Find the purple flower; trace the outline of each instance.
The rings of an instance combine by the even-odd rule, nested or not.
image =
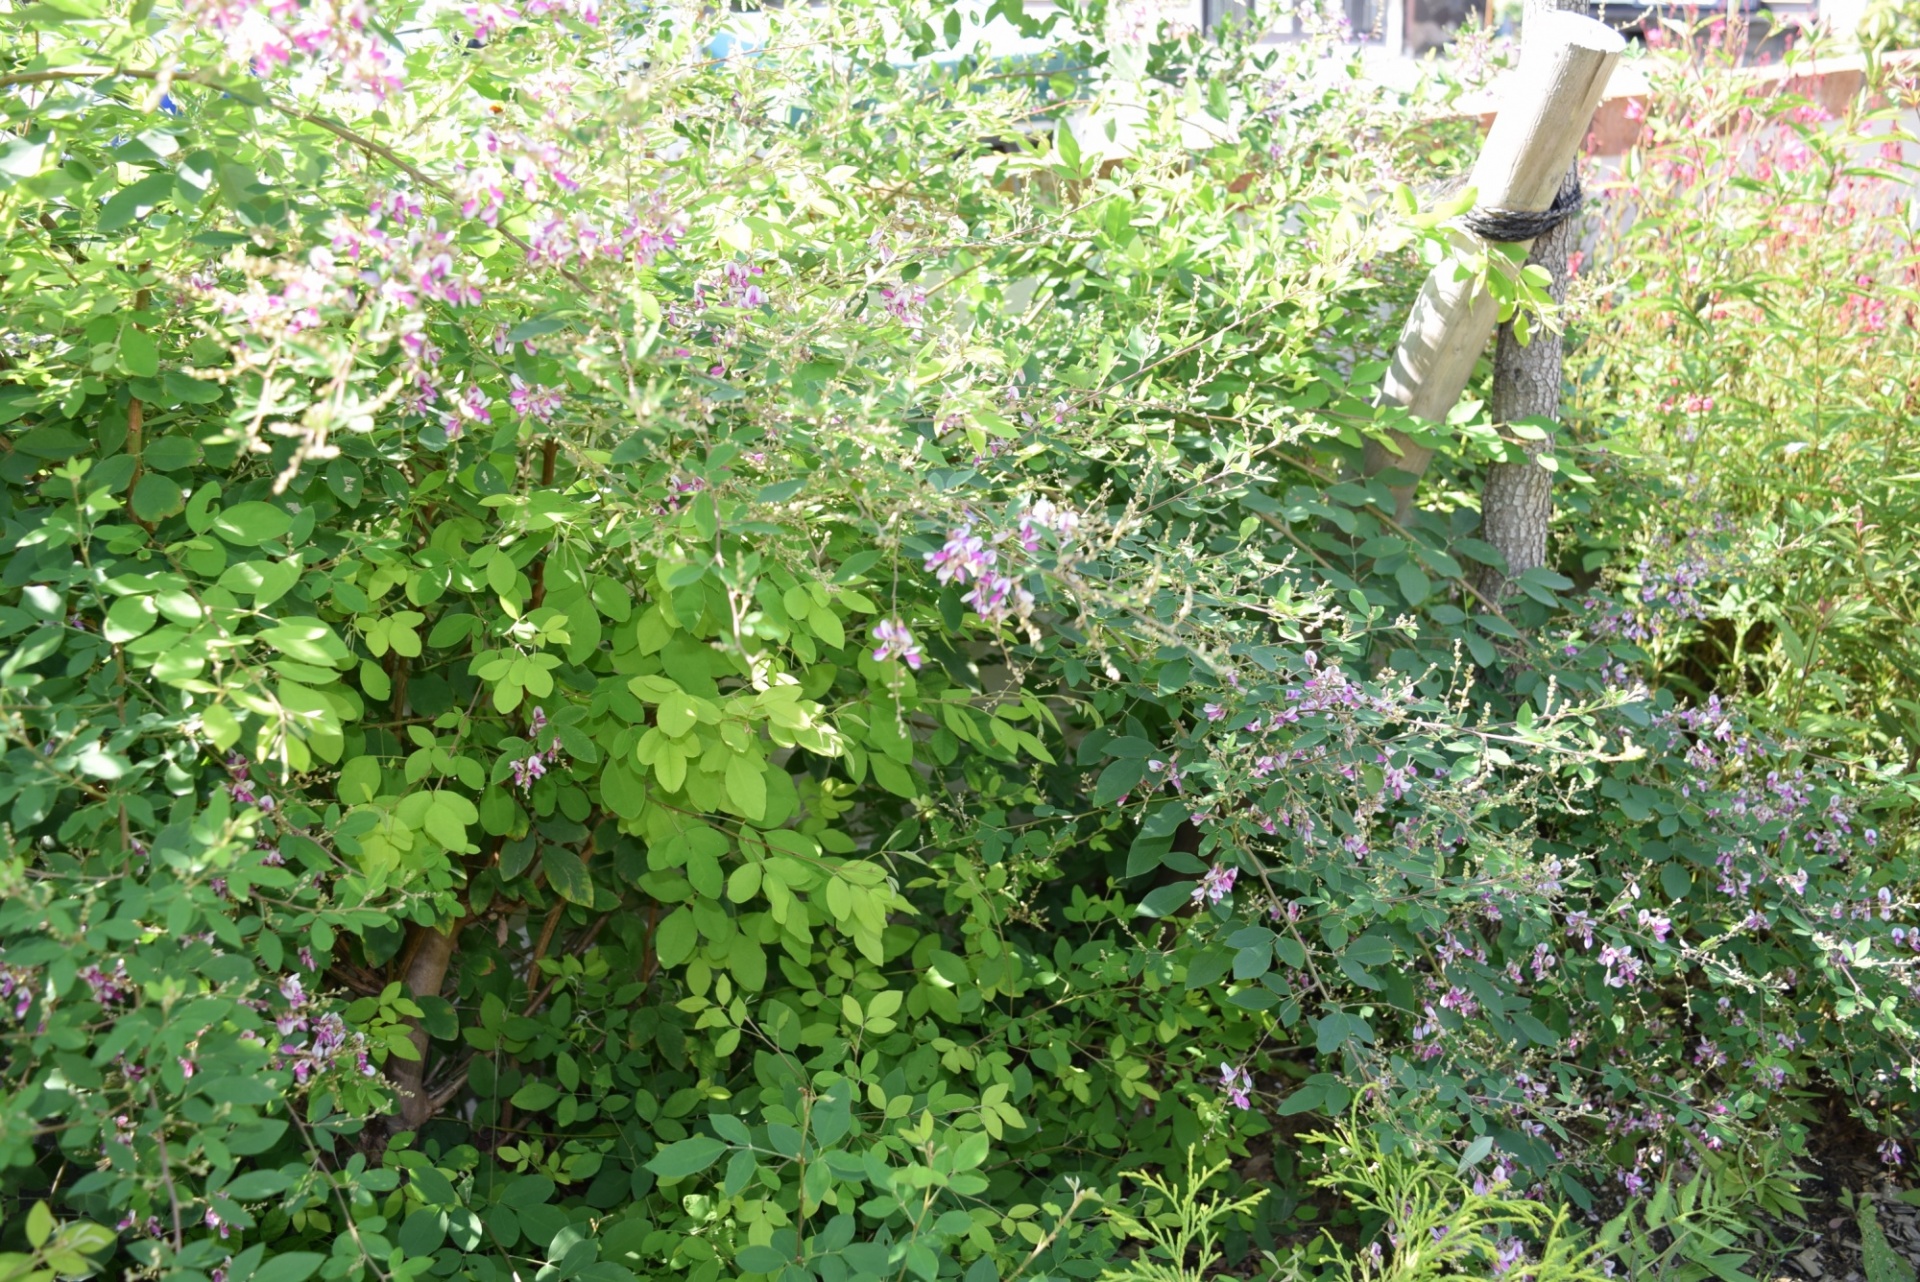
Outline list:
[[[79,971],[79,977],[88,984],[96,1001],[103,1005],[113,1005],[129,1001],[133,994],[133,988],[123,960],[116,959],[112,973],[104,971],[96,964],[90,964]]]
[[[970,523],[952,531],[947,541],[939,550],[925,554],[925,567],[935,572],[937,581],[944,584],[954,581],[963,585],[978,577],[984,577],[996,563],[997,553],[986,546],[980,538],[972,534]]]
[[[546,774],[546,760],[540,753],[534,753],[526,758],[512,762],[510,766],[514,779],[515,786],[523,790],[530,790],[534,782]]]
[[[890,287],[880,289],[880,298],[886,311],[910,330],[917,331],[923,327],[924,319],[920,309],[924,306],[927,296],[924,291]]]
[[[1023,617],[1030,611],[1036,601],[1033,595],[1013,577],[1001,575],[982,575],[971,591],[963,595],[962,602],[973,607],[985,622],[997,623],[1015,615]]]
[[[1597,958],[1606,969],[1604,982],[1608,987],[1625,988],[1633,986],[1639,978],[1640,963],[1629,946],[1603,945]]]
[[[874,626],[873,637],[878,644],[872,653],[873,659],[879,663],[897,657],[913,670],[919,670],[923,661],[923,655],[909,629],[896,618],[881,621]]]
[[[1192,893],[1192,902],[1197,905],[1203,904],[1218,904],[1231,894],[1238,876],[1238,870],[1230,866],[1217,865],[1208,871]]]
[[[1890,1166],[1897,1166],[1903,1163],[1904,1157],[1900,1144],[1892,1138],[1887,1138],[1878,1148],[1878,1155],[1884,1163]]]
[[[1250,1073],[1246,1069],[1222,1063],[1220,1067],[1221,1076],[1220,1089],[1226,1092],[1232,1104],[1243,1111],[1251,1109],[1250,1092],[1254,1088]]]
[[[493,414],[487,412],[493,399],[480,389],[480,384],[468,384],[467,388],[453,397],[453,413],[445,416],[443,425],[449,441],[457,441],[466,430],[468,422],[493,422]]]
[[[1059,507],[1049,499],[1043,497],[1028,502],[1018,518],[1016,535],[1022,547],[1030,553],[1039,551],[1041,545],[1040,530],[1050,531],[1062,546],[1071,540],[1080,523],[1080,514],[1069,509]]]
[[[550,424],[562,405],[564,397],[560,388],[541,385],[527,385],[517,374],[510,376],[510,402],[515,411],[525,417],[530,417],[543,424]]]
[[[1221,705],[1211,703],[1203,705],[1203,714],[1209,722],[1216,722],[1224,718],[1227,712]]]

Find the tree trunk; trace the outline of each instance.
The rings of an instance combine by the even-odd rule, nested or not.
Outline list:
[[[433,1105],[425,1084],[430,1036],[420,1020],[411,1020],[411,1040],[419,1058],[409,1061],[390,1055],[386,1065],[387,1073],[399,1096],[399,1110],[389,1121],[389,1132],[417,1131],[432,1117]],[[409,996],[438,998],[452,960],[459,923],[444,929],[411,926],[411,953],[405,957],[402,981]]]
[[[1482,537],[1506,558],[1506,575],[1491,567],[1480,567],[1475,587],[1495,601],[1511,589],[1511,580],[1528,570],[1545,566],[1551,509],[1551,474],[1538,463],[1548,443],[1508,438],[1523,448],[1524,456],[1520,461],[1490,464],[1482,493]],[[1521,345],[1510,321],[1498,330],[1490,408],[1496,423],[1506,424],[1533,417],[1557,419],[1559,415],[1564,352],[1563,334],[1533,325],[1529,344]],[[1569,281],[1568,261],[1575,223],[1571,219],[1535,240],[1526,263],[1546,268],[1552,280],[1547,290],[1556,306],[1564,301]],[[1567,184],[1578,183],[1575,170],[1568,171]]]
[[[1506,558],[1507,573],[1480,566],[1474,586],[1495,602],[1512,589],[1512,579],[1528,570],[1545,566],[1551,510],[1551,474],[1538,464],[1547,444],[1509,437],[1525,451],[1521,461],[1490,464],[1482,492],[1482,537]],[[1532,417],[1559,419],[1564,354],[1564,335],[1533,325],[1530,344],[1519,343],[1511,321],[1498,329],[1490,410],[1496,423],[1505,424]],[[1551,278],[1547,291],[1556,306],[1564,302],[1569,282],[1569,251],[1574,241],[1575,220],[1571,219],[1533,241],[1526,264],[1544,268]],[[1586,13],[1584,0],[1528,0],[1525,17],[1555,9]],[[1578,184],[1577,158],[1564,177],[1562,190]]]

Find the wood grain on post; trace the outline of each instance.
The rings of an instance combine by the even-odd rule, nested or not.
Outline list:
[[[1582,142],[1625,41],[1618,32],[1593,19],[1564,11],[1531,15],[1522,59],[1470,177],[1480,209],[1537,212],[1549,209]],[[1498,321],[1498,305],[1487,291],[1476,289],[1473,279],[1456,280],[1451,259],[1429,274],[1405,324],[1382,393],[1382,403],[1403,406],[1419,418],[1442,423],[1458,401]],[[1394,431],[1393,448],[1375,439],[1367,442],[1362,470],[1370,476],[1391,470],[1408,474],[1413,480],[1390,486],[1402,522],[1411,515],[1415,487],[1431,460],[1433,451]],[[1477,237],[1456,230],[1455,248],[1469,253],[1483,246]]]

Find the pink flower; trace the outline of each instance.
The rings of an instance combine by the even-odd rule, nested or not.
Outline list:
[[[923,661],[923,656],[918,645],[911,632],[897,618],[879,621],[873,629],[874,640],[879,643],[872,653],[873,660],[880,662],[897,657],[913,670],[919,670]]]
[[[510,402],[515,411],[525,417],[530,417],[544,424],[550,424],[563,403],[563,394],[560,388],[541,385],[528,385],[517,375],[511,375],[510,380]]]
[[[496,31],[513,25],[521,16],[520,12],[509,5],[486,3],[470,5],[463,10],[464,15],[473,25],[473,37],[484,42]]]
[[[970,523],[952,531],[947,541],[939,550],[925,554],[924,561],[927,569],[934,571],[939,583],[955,582],[963,585],[989,572],[996,563],[997,553],[971,532]]]
[[[1217,865],[1208,871],[1192,893],[1192,901],[1195,905],[1220,903],[1232,893],[1239,871],[1234,867]]]
[[[1033,594],[1012,577],[1003,575],[982,575],[971,591],[961,597],[964,603],[971,606],[987,623],[997,623],[1016,615],[1024,618],[1036,602]]]
[[[910,330],[918,332],[924,325],[924,318],[920,310],[924,305],[927,297],[924,291],[905,288],[883,287],[880,291],[880,297],[886,311]]]
[[[547,761],[541,753],[535,753],[524,759],[513,761],[510,765],[516,787],[524,791],[530,790],[536,780],[544,776],[547,770]]]
[[[1812,161],[1812,154],[1805,141],[1797,136],[1785,142],[1779,149],[1778,158],[1780,167],[1787,172],[1797,172],[1807,167]]]
[[[1220,1067],[1221,1077],[1220,1088],[1227,1093],[1232,1104],[1237,1108],[1243,1110],[1251,1109],[1250,1091],[1254,1088],[1250,1073],[1246,1069],[1222,1063]]]

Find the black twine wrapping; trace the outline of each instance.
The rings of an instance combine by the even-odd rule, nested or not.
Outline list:
[[[1551,207],[1540,212],[1474,208],[1460,219],[1468,231],[1488,242],[1514,243],[1534,240],[1559,226],[1580,211],[1584,194],[1577,181],[1563,183]]]

